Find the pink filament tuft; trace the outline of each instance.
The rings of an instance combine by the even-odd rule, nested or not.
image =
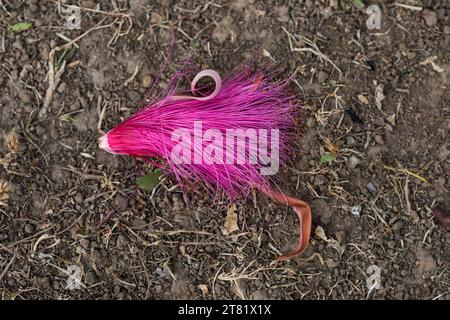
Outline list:
[[[106,151],[145,159],[154,157],[164,159],[181,185],[203,183],[211,190],[222,190],[230,197],[246,196],[254,188],[266,191],[270,189],[270,176],[265,176],[260,173],[261,165],[252,163],[236,164],[217,163],[209,164],[204,163],[176,164],[171,159],[172,149],[180,142],[172,140],[172,133],[182,128],[194,136],[194,122],[201,121],[203,134],[209,129],[219,130],[225,136],[226,129],[254,129],[279,130],[279,152],[281,159],[286,158],[295,123],[295,115],[299,109],[295,98],[286,94],[286,82],[274,82],[271,78],[260,73],[251,73],[248,67],[222,81],[214,70],[205,70],[194,79],[191,90],[195,93],[195,84],[202,76],[210,76],[215,82],[215,89],[207,96],[202,97],[169,95],[150,104],[108,132],[100,141]],[[245,150],[244,159],[249,159],[253,146],[244,138]],[[224,157],[238,158],[236,152],[230,156],[228,148],[222,149]],[[204,149],[211,142],[203,141]]]

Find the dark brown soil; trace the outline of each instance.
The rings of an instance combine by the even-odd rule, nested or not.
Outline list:
[[[69,1],[20,1],[2,0],[0,8],[0,298],[5,299],[239,299],[449,299],[449,233],[433,214],[435,206],[445,215],[449,208],[449,151],[448,144],[450,85],[450,7],[443,1],[400,1],[410,7],[394,5],[394,1],[382,1],[382,30],[367,30],[367,14],[350,1],[259,1],[255,0],[211,1],[206,4],[196,1],[99,1]],[[200,70],[207,67],[225,74],[249,59],[261,67],[276,65],[287,79],[297,70],[292,88],[306,107],[299,124],[298,153],[283,169],[282,189],[312,204],[314,235],[305,254],[286,262],[273,261],[278,251],[287,252],[295,245],[296,217],[291,211],[258,197],[237,203],[239,231],[225,237],[222,231],[229,202],[225,198],[213,201],[206,193],[193,194],[187,207],[172,177],[166,177],[153,194],[136,188],[136,163],[128,158],[108,154],[98,149],[97,138],[136,110],[166,58],[172,39],[171,27],[176,40],[175,50],[157,85],[163,88],[181,60],[190,55]],[[72,40],[98,25],[108,26],[88,33],[76,41],[44,117],[39,119],[49,85],[49,56],[54,48]],[[65,29],[64,2],[81,6],[81,29]],[[68,266],[80,267],[82,288],[66,290]],[[381,268],[381,288],[369,290],[371,268]],[[10,27],[20,22],[32,22],[31,30],[12,32]],[[333,149],[337,155],[331,163],[320,164],[322,154]],[[352,207],[361,207],[360,215],[352,214]],[[102,109],[105,116],[98,126]]]

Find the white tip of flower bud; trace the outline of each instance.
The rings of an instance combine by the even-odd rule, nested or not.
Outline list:
[[[107,134],[106,134],[99,138],[99,148],[104,150],[105,151],[110,153],[114,153],[110,147],[109,144]]]

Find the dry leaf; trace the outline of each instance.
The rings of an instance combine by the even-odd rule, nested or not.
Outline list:
[[[209,291],[207,285],[203,284],[199,284],[198,287],[202,292],[202,293],[204,296],[208,295]]]
[[[363,95],[362,96],[361,94],[357,96],[358,100],[363,103],[367,105],[369,104],[369,102],[367,98]]]
[[[419,63],[419,65],[423,66],[426,65],[433,63],[437,58],[437,56],[432,56],[425,59],[425,60]]]
[[[431,64],[434,71],[437,71],[435,72],[441,73],[445,71],[445,70],[433,62]]]
[[[81,154],[80,152],[80,155],[86,158],[93,159],[95,159],[95,157],[87,153],[82,152]]]
[[[327,260],[326,258],[326,263],[329,268],[334,268],[338,266],[339,264],[339,263],[330,258],[328,258]]]
[[[227,214],[224,226],[222,229],[223,234],[227,236],[228,235],[235,231],[239,230],[237,222],[237,219],[236,206],[233,204],[228,207]]]
[[[262,17],[266,15],[266,11],[262,10],[257,10],[256,8],[255,12],[255,16],[258,17]]]
[[[334,157],[337,157],[339,154],[339,147],[335,144],[333,144],[330,140],[326,139],[325,142],[325,148],[332,153]]]
[[[382,102],[386,97],[383,92],[384,87],[381,84],[377,86],[375,90],[375,102],[377,107],[381,112],[382,110]]]
[[[345,249],[345,246],[341,246],[337,240],[332,238],[328,238],[325,233],[324,229],[320,226],[317,226],[315,230],[315,235],[322,240],[328,243],[328,246],[337,250],[341,256]]]
[[[4,166],[6,168],[11,162],[14,158],[14,153],[12,152],[8,153],[4,156],[5,157],[0,158],[0,165]]]
[[[186,252],[186,246],[182,245],[180,245],[179,249],[182,255],[183,256],[187,258],[189,262],[192,258],[192,260],[198,260],[194,258]]]
[[[397,125],[396,124],[396,116],[397,115],[393,114],[387,117],[387,121],[393,126]]]
[[[7,206],[7,200],[10,198],[9,193],[11,190],[11,188],[8,182],[4,180],[0,179],[0,205]]]
[[[20,151],[20,145],[19,138],[16,132],[14,131],[10,131],[6,136],[6,142],[8,147],[11,152],[16,153]]]
[[[441,73],[445,71],[444,69],[439,66],[434,62],[437,58],[437,56],[432,56],[430,57],[429,57],[423,61],[418,64],[421,65],[421,66],[431,64],[433,70],[439,73]]]
[[[275,62],[275,59],[274,59],[269,51],[265,49],[262,50],[263,56],[264,56],[270,59]]]
[[[327,242],[329,241],[326,235],[324,230],[321,226],[317,226],[315,230],[315,235],[322,240],[326,241]]]

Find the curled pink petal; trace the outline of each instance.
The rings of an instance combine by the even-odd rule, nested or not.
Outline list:
[[[184,95],[178,96],[172,96],[171,99],[173,100],[192,99],[200,101],[207,101],[211,99],[212,99],[218,95],[221,89],[222,85],[222,81],[220,76],[215,70],[209,69],[207,69],[200,72],[196,75],[191,83],[191,91],[193,95],[196,91],[195,87],[197,83],[201,78],[206,77],[210,77],[214,80],[215,84],[215,88],[213,92],[209,95],[205,97],[185,96]]]
[[[213,93],[206,97],[202,97],[200,98],[196,97],[194,98],[200,101],[206,101],[211,99],[215,97],[220,92],[222,84],[222,81],[220,76],[215,70],[207,69],[198,73],[193,80],[191,84],[191,90],[193,94],[195,91],[195,87],[197,83],[201,78],[209,76],[210,77],[214,80],[215,84],[215,88],[213,92]]]

